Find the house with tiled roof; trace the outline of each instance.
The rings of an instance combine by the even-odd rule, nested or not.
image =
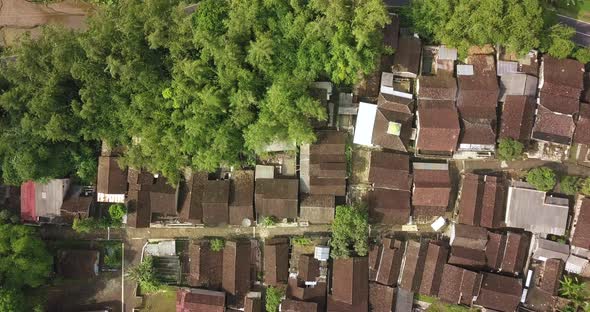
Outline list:
[[[94,278],[99,275],[99,267],[100,253],[98,250],[84,249],[65,249],[57,251],[56,264],[56,270],[58,275],[63,278],[81,280]]]
[[[317,140],[314,144],[305,144],[301,146],[300,161],[301,172],[300,179],[301,192],[316,195],[321,195],[344,196],[346,185],[346,160],[345,153],[347,133],[333,130],[324,130],[316,132]]]
[[[456,78],[450,74],[441,74],[434,76],[420,76],[417,81],[416,86],[419,101],[420,100],[444,100],[455,101],[457,97],[457,85]]]
[[[402,270],[402,274],[399,287],[411,292],[419,292],[422,279],[422,273],[424,269],[426,256],[429,245],[427,241],[421,242],[413,241],[408,241],[404,258],[404,265]]]
[[[458,219],[459,223],[490,228],[501,227],[504,219],[504,214],[507,191],[507,187],[502,178],[486,175],[479,175],[467,173],[463,177],[462,187],[459,199],[459,212]]]
[[[127,202],[127,225],[135,228],[149,227],[151,223],[160,222],[164,222],[170,219],[176,219],[178,215],[177,207],[179,194],[177,186],[171,186],[166,178],[143,170],[138,170],[130,168],[128,172],[128,182],[129,188]]]
[[[557,296],[560,285],[560,279],[563,274],[565,265],[563,260],[559,259],[548,259],[546,262],[533,265],[531,282],[526,294],[524,305],[525,306],[536,311],[554,311],[557,303]]]
[[[416,114],[417,118],[416,122],[417,126],[416,154],[421,155],[452,156],[457,149],[460,131],[459,119],[457,110],[453,101],[447,100],[419,100]]]
[[[580,107],[580,111],[577,118],[576,123],[576,129],[574,135],[573,142],[577,145],[576,152],[575,156],[579,165],[586,166],[590,166],[590,104],[586,103],[581,103]]]
[[[227,294],[229,296],[228,301],[231,305],[239,307],[243,305],[244,296],[249,292],[251,280],[250,281],[250,275],[251,245],[249,241],[243,240],[236,241],[226,241],[223,251],[222,280],[222,288]]]
[[[97,201],[100,202],[121,203],[125,203],[125,195],[127,192],[127,172],[126,168],[122,169],[118,163],[118,157],[114,156],[100,156],[98,160],[97,183],[96,187],[97,189]]]
[[[203,289],[191,288],[180,288],[177,290],[176,305],[176,312],[225,312],[225,293],[220,291],[215,291]]]
[[[499,138],[510,138],[521,142],[522,143],[528,143],[531,136],[533,127],[536,103],[534,98],[530,96],[520,95],[507,95],[503,104],[502,109],[501,122]]]
[[[281,303],[279,307],[279,312],[318,312],[320,311],[317,303],[288,299],[284,299]]]
[[[71,184],[70,179],[52,179],[45,183],[29,181],[22,184],[20,190],[20,213],[21,221],[28,223],[39,223],[55,222],[60,223],[61,215],[61,209]]]
[[[289,242],[288,238],[275,238],[271,239],[267,239],[264,244],[264,253],[263,251],[264,259],[263,263],[264,265],[264,284],[271,286],[276,286],[281,283],[286,284],[289,276]]]
[[[381,245],[377,247],[375,259],[370,259],[369,276],[370,280],[386,286],[396,286],[401,272],[401,268],[406,244],[402,241],[389,238],[384,238]]]
[[[369,285],[369,304],[372,312],[399,312],[410,311],[413,305],[413,293],[407,291],[400,288],[387,286],[371,282]]]
[[[368,257],[352,257],[345,259],[334,259],[332,273],[332,287],[330,295],[328,297],[327,312],[367,312],[368,308],[369,290]]]
[[[579,112],[579,101],[584,85],[583,79],[584,73],[584,66],[577,61],[569,59],[559,60],[545,54],[541,65],[539,85],[540,91],[535,124],[533,129],[532,138],[541,141],[565,145],[570,145],[574,136],[575,126],[573,116]]]
[[[579,207],[575,221],[572,229],[571,240],[571,245],[575,247],[582,248],[590,251],[590,198],[582,198],[578,206]]]
[[[397,50],[395,52],[393,60],[393,71],[394,75],[407,78],[415,78],[419,75],[422,43],[418,35],[410,36],[403,35],[399,37]]]
[[[274,177],[272,178],[255,178],[255,208],[257,216],[274,217],[280,219],[286,218],[289,219],[293,219],[297,218],[298,210],[299,180],[286,178]]]
[[[254,170],[238,170],[231,173],[229,197],[229,218],[228,223],[234,225],[240,225],[247,224],[255,219],[254,216]]]
[[[246,295],[244,305],[244,312],[263,312],[263,308],[261,295],[263,295],[259,292],[251,292]]]
[[[448,264],[445,264],[443,270],[440,288],[438,296],[441,300],[453,304],[461,304],[471,306],[473,301],[473,298],[476,297],[480,290],[483,276],[482,274],[459,267]]]
[[[532,75],[521,73],[509,73],[501,76],[500,79],[500,102],[505,102],[508,96],[526,96],[536,98],[538,82],[538,78]]]
[[[373,185],[373,189],[369,193],[369,216],[374,222],[388,224],[406,224],[409,220],[411,209],[410,202],[412,177],[409,171],[409,156],[404,154],[399,154],[387,152],[373,151],[370,159],[368,180]]]
[[[422,277],[420,284],[419,293],[423,295],[432,296],[438,296],[438,294],[441,284],[443,268],[448,256],[449,249],[445,242],[441,241],[431,241],[428,245],[424,262],[424,267],[421,273]]]
[[[450,240],[451,247],[448,262],[450,264],[480,269],[486,267],[486,256],[485,252],[488,241],[488,231],[482,227],[463,224],[455,224],[451,227]]]
[[[452,188],[448,164],[444,163],[420,163],[414,162],[413,167],[414,179],[412,197],[413,214],[414,218],[424,220],[429,220],[435,217],[444,215],[449,205]]]
[[[204,240],[201,241],[189,242],[188,249],[188,257],[189,261],[188,268],[189,273],[188,278],[189,285],[193,287],[202,287],[215,290],[220,290],[222,285],[223,254],[223,251],[216,251],[212,250],[209,242]]]
[[[495,311],[506,312],[514,312],[520,303],[523,287],[521,279],[501,275],[492,273],[483,273],[481,288],[476,299],[475,304]]]

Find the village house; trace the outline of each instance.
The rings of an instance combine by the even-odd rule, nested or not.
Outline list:
[[[520,95],[507,95],[503,104],[502,109],[501,126],[499,136],[500,139],[509,138],[520,142],[526,145],[530,140],[534,122],[535,106],[536,106],[534,98],[530,96]]]
[[[180,288],[177,290],[176,305],[176,312],[225,312],[225,294],[224,292],[192,288]]]
[[[397,49],[393,59],[393,73],[397,76],[407,78],[415,78],[419,75],[422,44],[420,38],[416,35],[411,36],[403,35],[399,37]]]
[[[127,169],[122,169],[118,163],[118,157],[114,156],[100,156],[98,160],[97,183],[96,187],[97,195],[97,202],[121,203],[125,203],[125,196],[127,192]]]
[[[416,116],[417,131],[416,150],[416,155],[429,155],[443,157],[450,157],[456,151],[460,132],[460,128],[458,114],[454,101],[446,100],[419,100]]]
[[[580,110],[575,123],[576,125],[576,129],[574,135],[573,142],[576,146],[575,150],[576,154],[574,155],[577,160],[578,164],[590,167],[590,104],[586,103],[581,103]]]
[[[190,286],[195,287],[202,287],[213,290],[220,290],[222,285],[222,271],[224,262],[223,259],[223,251],[213,251],[209,242],[204,240],[190,243],[188,247],[188,253],[189,263],[188,267],[189,271],[188,281]]]
[[[430,241],[428,245],[423,269],[420,273],[422,277],[420,284],[419,293],[428,296],[437,296],[440,288],[444,264],[445,264],[448,256],[449,248],[445,242],[441,241]]]
[[[274,238],[272,239],[267,239],[264,244],[264,261],[263,259],[264,267],[264,284],[271,286],[276,286],[279,284],[286,284],[289,277],[289,238]]]
[[[511,312],[515,311],[520,302],[523,287],[521,279],[490,273],[483,273],[481,288],[478,294],[475,304],[492,310],[503,312]]]
[[[552,311],[556,308],[558,291],[560,286],[560,280],[564,270],[564,261],[560,259],[549,259],[542,263],[533,265],[532,276],[530,284],[527,290],[526,297],[524,304],[527,308],[533,309],[535,311],[547,312]]]
[[[142,170],[129,169],[128,176],[129,188],[127,200],[127,225],[134,228],[148,228],[152,222],[163,222],[176,219],[178,214],[177,210],[178,202],[178,188],[170,185],[165,177],[161,177]]]
[[[438,295],[439,298],[444,301],[453,304],[461,304],[471,306],[473,301],[473,298],[477,296],[481,287],[483,274],[471,271],[445,263],[442,275],[440,289]]]
[[[413,176],[414,174],[412,197],[413,217],[419,220],[428,221],[436,217],[444,215],[449,205],[452,187],[451,182],[450,175],[447,163],[423,163],[413,162]]]
[[[459,208],[458,221],[463,224],[494,228],[501,227],[504,219],[504,214],[507,191],[507,186],[502,178],[488,175],[479,175],[467,173],[463,177],[463,181],[459,201]]]
[[[28,223],[63,223],[61,209],[67,194],[70,188],[71,183],[70,179],[53,179],[45,183],[29,181],[22,184],[20,190],[21,194],[20,199],[20,213],[21,221]],[[85,214],[88,215],[88,210]]]
[[[541,65],[539,87],[540,90],[537,109],[536,120],[533,131],[532,138],[539,141],[568,145],[572,143],[575,127],[573,116],[579,112],[580,106],[579,99],[584,86],[583,82],[584,68],[583,64],[571,59],[567,59],[559,60],[545,54]]]
[[[407,243],[406,249],[404,263],[399,287],[408,291],[415,293],[419,291],[422,278],[428,246],[428,241],[419,242],[411,240]]]
[[[387,286],[396,286],[401,272],[401,268],[404,255],[406,242],[389,238],[383,238],[382,244],[372,249],[369,255],[369,279],[374,282]]]
[[[585,254],[590,255],[590,198],[584,198],[580,200],[578,214],[575,223],[572,228],[571,240],[571,244],[575,251],[579,254]]]
[[[222,288],[226,293],[228,297],[228,305],[239,307],[243,306],[245,295],[249,292],[251,284],[250,263],[251,257],[251,246],[250,241],[240,240],[238,241],[226,241],[223,251],[222,280]]]
[[[332,273],[332,290],[328,297],[327,312],[368,312],[369,287],[368,268],[368,257],[352,257],[345,259],[334,259]]]
[[[255,174],[255,209],[258,217],[274,217],[280,220],[285,219],[293,219],[297,218],[298,214],[299,180],[286,177],[279,175],[275,175],[275,166],[257,166]]]
[[[409,172],[409,155],[385,152],[373,151],[371,154],[368,181],[373,185],[373,189],[369,194],[369,214],[370,218],[373,222],[387,224],[405,224],[409,222],[411,210],[410,202],[411,194],[412,175]]]

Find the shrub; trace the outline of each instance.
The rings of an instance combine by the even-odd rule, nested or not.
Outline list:
[[[222,238],[214,238],[209,241],[211,250],[217,252],[223,250],[225,246],[225,240]]]
[[[577,277],[573,277],[565,276],[564,278],[560,283],[560,287],[559,291],[560,295],[572,301],[572,305],[576,308],[572,311],[578,311],[579,308],[583,308],[585,312],[590,307],[587,302],[590,302],[590,295],[586,288],[586,284],[578,280]]]
[[[284,293],[281,289],[274,287],[271,286],[266,289],[266,303],[265,307],[267,312],[277,312],[282,299]]]
[[[77,217],[76,217],[73,222],[72,229],[79,233],[89,233],[94,231],[99,228],[99,224],[95,219],[90,217],[88,218],[81,219]]]
[[[579,48],[573,53],[573,57],[580,62],[584,64],[586,64],[590,62],[590,49],[586,48]]]
[[[573,176],[566,176],[561,179],[560,184],[560,189],[564,194],[569,195],[574,195],[579,191],[581,179],[579,177]]]
[[[552,169],[545,167],[535,168],[530,170],[527,175],[527,182],[534,186],[538,190],[547,192],[553,189],[556,183],[556,175]]]
[[[272,226],[276,224],[277,222],[275,217],[271,216],[265,216],[261,218],[260,224],[265,227]]]
[[[126,215],[127,211],[125,206],[121,204],[114,204],[109,207],[109,214],[112,221],[119,224],[122,223],[123,217]]]
[[[365,256],[368,251],[368,216],[366,210],[360,207],[348,206],[337,206],[335,218],[332,224],[332,236],[330,243],[332,250],[332,257],[337,258],[349,258],[353,252],[360,256]]]
[[[146,257],[141,263],[134,267],[130,269],[129,274],[130,278],[138,282],[142,292],[146,294],[153,293],[159,291],[164,286],[157,280],[153,266],[153,259],[150,257]]]
[[[303,246],[311,245],[312,244],[312,240],[309,238],[302,236],[292,237],[292,242],[294,245]]]
[[[514,160],[521,157],[523,153],[524,149],[524,145],[520,142],[510,138],[504,138],[499,140],[498,155],[498,159],[508,161]]]

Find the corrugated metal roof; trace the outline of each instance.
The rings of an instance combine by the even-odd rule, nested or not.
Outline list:
[[[473,65],[457,65],[457,75],[460,76],[473,76],[474,74],[474,70]]]
[[[375,122],[375,118],[377,110],[377,105],[361,102],[359,106],[359,111],[357,117],[353,143],[358,144],[369,146],[372,146],[372,138],[373,130]]]
[[[511,73],[517,73],[518,71],[518,62],[512,61],[507,61],[499,60],[497,63],[497,75],[500,76]]]
[[[567,205],[546,204],[545,199],[546,193],[540,191],[520,188],[510,187],[508,194],[508,200],[506,216],[506,223],[508,227],[522,228],[533,233],[547,234],[564,235],[566,229],[569,209]]]

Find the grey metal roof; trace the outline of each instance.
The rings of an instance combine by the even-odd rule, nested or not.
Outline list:
[[[500,100],[502,103],[505,99],[506,95],[517,95],[536,96],[538,84],[538,78],[533,76],[520,73],[508,73],[503,75],[500,79]]]
[[[35,193],[36,213],[38,217],[54,218],[61,216],[61,208],[65,196],[70,186],[70,179],[51,179],[47,184],[35,183]]]
[[[413,163],[413,169],[418,170],[448,170],[448,164],[446,163],[420,163],[417,162]]]
[[[569,245],[564,244],[540,238],[538,238],[535,243],[535,247],[533,251],[533,259],[544,261],[548,259],[556,258],[561,259],[566,262],[568,258],[570,253],[570,249]]]
[[[473,65],[457,65],[457,75],[460,76],[470,76],[474,75],[474,70]]]
[[[508,200],[506,216],[506,226],[511,227],[522,228],[533,233],[546,234],[564,235],[566,229],[568,218],[568,205],[547,204],[545,200],[546,196],[546,192],[522,188],[510,187],[508,193]]]
[[[518,71],[518,62],[512,61],[505,61],[499,60],[497,63],[497,75],[500,76],[511,73],[517,73]]]

